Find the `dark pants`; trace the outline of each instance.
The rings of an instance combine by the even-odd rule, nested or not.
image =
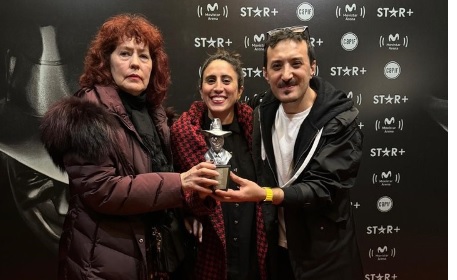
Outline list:
[[[278,269],[279,275],[282,279],[287,280],[291,280],[295,279],[292,269],[289,256],[288,249],[284,248],[285,247],[278,246]]]

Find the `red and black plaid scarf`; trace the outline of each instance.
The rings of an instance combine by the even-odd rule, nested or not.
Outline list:
[[[181,115],[181,116],[171,127],[171,144],[173,153],[175,168],[177,172],[183,172],[188,170],[195,165],[205,160],[204,155],[208,148],[203,134],[199,132],[202,128],[204,114],[208,109],[206,105],[201,101],[196,101],[191,106],[189,110]],[[210,215],[211,226],[214,230],[209,230],[205,240],[204,251],[200,252],[199,257],[200,264],[197,269],[200,268],[199,275],[201,279],[222,279],[226,273],[225,269],[218,269],[225,266],[226,259],[221,257],[224,252],[219,251],[220,247],[225,249],[225,235],[222,209],[218,201],[214,210]],[[267,280],[266,269],[266,261],[267,243],[260,204],[256,204],[256,223],[257,251],[259,267],[259,272],[263,280]],[[245,104],[235,103],[235,113],[250,149],[252,148],[253,112],[252,108]],[[206,278],[201,276],[206,274]]]

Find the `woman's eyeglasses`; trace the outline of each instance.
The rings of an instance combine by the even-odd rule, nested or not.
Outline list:
[[[268,38],[272,36],[280,31],[288,30],[295,33],[299,33],[303,35],[305,39],[310,39],[309,35],[309,31],[308,26],[292,26],[288,27],[276,28],[266,32]]]

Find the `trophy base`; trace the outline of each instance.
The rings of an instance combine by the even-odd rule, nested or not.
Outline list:
[[[229,177],[230,169],[231,165],[216,165],[216,170],[219,174],[219,176],[215,179],[218,181],[218,185],[213,187],[215,188],[213,189],[226,190],[227,190],[228,186]]]

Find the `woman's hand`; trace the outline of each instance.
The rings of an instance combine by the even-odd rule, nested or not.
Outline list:
[[[182,184],[182,188],[184,192],[192,191],[196,191],[200,193],[205,196],[212,193],[212,186],[216,186],[218,183],[218,181],[214,179],[220,174],[216,171],[216,167],[213,163],[207,162],[201,162],[189,170],[185,172],[180,174]]]
[[[189,233],[194,235],[198,240],[201,244],[202,240],[202,233],[203,227],[201,223],[194,217],[193,216],[189,216],[184,218],[184,222],[185,226]]]

